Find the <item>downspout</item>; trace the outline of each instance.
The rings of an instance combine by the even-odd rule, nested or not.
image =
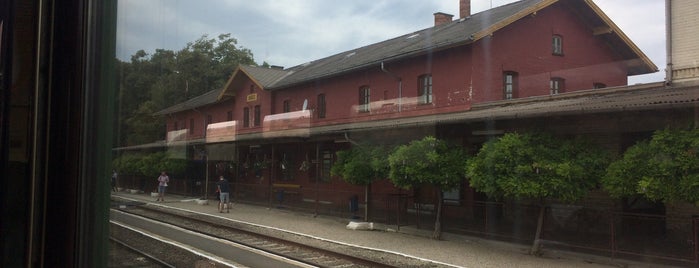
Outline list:
[[[666,68],[666,72],[665,85],[668,86],[672,85],[673,79],[672,47],[673,46],[672,39],[672,9],[671,0],[665,0],[666,18],[666,59],[667,63]]]
[[[205,179],[204,177],[205,182],[204,187],[205,191],[204,192],[204,199],[208,201],[208,197],[209,175],[209,154],[206,142],[204,142],[203,147],[204,147],[205,174],[204,173]],[[206,115],[202,112],[196,108],[192,108],[192,110],[202,115],[204,124],[206,124]],[[207,126],[205,126],[204,129],[204,140],[206,140],[205,137],[206,139]]]
[[[355,141],[349,138],[348,134],[346,133],[348,132],[344,132],[344,137],[346,141],[351,143],[353,145],[360,146],[358,145],[360,144]]]
[[[383,60],[381,63],[381,70],[385,73],[389,75],[398,81],[398,112],[401,112],[402,110],[402,78],[390,72],[386,69],[385,68]]]

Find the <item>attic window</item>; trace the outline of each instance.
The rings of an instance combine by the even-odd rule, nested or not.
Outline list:
[[[348,58],[355,55],[356,53],[357,52],[352,52],[348,54],[344,57]]]
[[[254,85],[250,85],[249,90],[250,93],[253,93],[254,91]]]
[[[412,35],[411,35],[405,38],[407,39],[411,39],[419,36],[421,34],[417,33]]]

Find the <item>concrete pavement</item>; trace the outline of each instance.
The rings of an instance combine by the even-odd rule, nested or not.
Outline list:
[[[264,207],[237,203],[233,205],[230,213],[219,213],[214,200],[209,200],[208,204],[203,204],[195,198],[169,195],[165,198],[166,202],[155,202],[155,198],[148,194],[123,192],[112,192],[113,197],[135,200],[197,212],[210,214],[241,222],[272,228],[337,243],[420,258],[452,267],[659,267],[659,264],[647,264],[598,256],[545,249],[543,257],[535,257],[527,254],[529,246],[507,243],[466,236],[444,233],[441,240],[430,239],[431,232],[402,226],[399,231],[390,226],[374,224],[374,230],[353,230],[347,228],[349,219],[319,215],[315,217],[310,214],[283,209]]]

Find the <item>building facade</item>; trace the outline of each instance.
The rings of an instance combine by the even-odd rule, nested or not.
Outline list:
[[[234,197],[244,202],[292,207],[322,213],[347,215],[347,200],[355,200],[360,207],[372,204],[372,220],[390,223],[425,225],[433,215],[434,193],[429,188],[406,190],[396,188],[387,179],[372,183],[372,192],[364,201],[355,197],[365,195],[366,189],[329,175],[336,152],[356,146],[398,145],[430,135],[456,143],[473,152],[490,138],[512,131],[543,130],[562,136],[586,136],[617,154],[661,128],[697,125],[699,87],[696,82],[696,51],[691,20],[699,13],[693,1],[667,1],[672,13],[668,35],[669,83],[664,82],[627,86],[627,76],[657,72],[657,68],[609,18],[591,1],[524,0],[471,15],[469,1],[461,1],[459,18],[436,12],[433,27],[305,63],[291,68],[240,66],[232,74],[224,87],[158,112],[167,118],[168,143],[185,148],[184,158],[205,163],[204,177],[228,176],[234,183]],[[613,230],[631,222],[626,213],[649,213],[663,218],[645,226],[650,230],[672,230],[684,239],[699,225],[691,216],[697,208],[680,204],[653,204],[628,200],[613,200],[599,189],[573,206],[551,206],[549,228],[586,229],[574,235],[601,236],[603,242],[589,247],[606,251],[616,235]],[[527,235],[528,218],[519,216],[526,212],[526,206],[492,202],[469,186],[465,177],[463,185],[456,191],[446,193],[445,224],[448,230],[476,230],[481,233],[494,234],[494,219],[508,219],[503,236]],[[697,262],[695,249],[687,254]],[[612,253],[621,248],[612,242]]]
[[[337,200],[323,200],[318,196],[300,199],[334,204],[361,192],[360,188],[330,177],[329,171],[336,151],[358,144],[400,144],[429,135],[451,140],[468,148],[477,148],[491,135],[499,135],[509,129],[498,129],[492,115],[471,116],[480,113],[473,108],[526,103],[532,100],[569,98],[573,94],[591,94],[626,85],[628,76],[656,72],[657,68],[593,2],[576,0],[564,1],[524,0],[471,15],[469,1],[459,1],[460,11],[458,20],[447,14],[435,12],[435,26],[398,37],[308,62],[291,68],[241,66],[234,71],[224,87],[159,112],[167,117],[168,142],[185,142],[187,149],[184,158],[195,160],[207,160],[206,177],[229,176],[241,184],[249,184],[251,194],[271,203],[275,186],[297,188],[335,189],[348,192]],[[475,195],[467,186],[453,198],[461,199],[468,193]],[[401,192],[388,183],[382,190],[387,194]]]

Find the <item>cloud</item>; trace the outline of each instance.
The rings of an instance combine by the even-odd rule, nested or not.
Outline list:
[[[433,13],[442,12],[459,16],[458,0],[360,0],[348,1],[306,0],[214,0],[200,1],[161,0],[119,0],[117,45],[119,58],[127,60],[140,48],[151,54],[157,48],[178,50],[207,33],[210,38],[226,33],[237,39],[239,47],[251,49],[258,64],[265,61],[271,64],[290,67],[433,26]],[[597,4],[650,58],[662,70],[665,64],[664,2],[656,0],[628,0],[606,1],[597,0]],[[471,12],[476,13],[493,7],[515,2],[511,0],[472,0]],[[639,81],[661,81],[665,74],[659,74],[629,78],[631,83]]]

